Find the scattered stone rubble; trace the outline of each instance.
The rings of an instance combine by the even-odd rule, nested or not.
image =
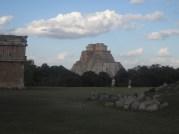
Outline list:
[[[92,93],[88,100],[93,101],[99,102],[103,104],[108,107],[113,107],[122,109],[126,110],[137,111],[143,111],[152,112],[157,111],[161,109],[165,108],[169,105],[168,102],[164,101],[164,96],[174,94],[179,91],[179,82],[176,82],[178,83],[168,85],[166,84],[156,88],[152,88],[142,93],[135,93],[131,95],[123,95],[119,94],[117,95],[105,93]]]

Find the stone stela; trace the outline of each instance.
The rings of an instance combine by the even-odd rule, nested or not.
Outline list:
[[[128,88],[132,88],[132,80],[129,80],[128,83]]]
[[[80,75],[81,75],[85,72],[90,71],[92,71],[98,74],[101,72],[106,72],[111,78],[115,76],[115,75],[119,70],[123,68],[123,66],[119,63],[121,62],[115,62],[115,61],[111,53],[107,48],[107,46],[103,43],[97,43],[95,44],[89,44],[86,48],[86,50],[82,51],[81,55],[80,60],[76,62],[73,66],[71,70],[76,73]]]
[[[0,35],[0,88],[23,88],[24,86],[24,62],[26,61],[25,50],[25,49],[27,45],[27,36],[23,36],[7,35]]]

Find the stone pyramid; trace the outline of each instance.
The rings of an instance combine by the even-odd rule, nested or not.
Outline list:
[[[102,43],[98,43],[94,44],[90,44],[87,46],[85,51],[82,51],[81,55],[80,60],[75,63],[72,68],[72,71],[80,75],[81,75],[85,72],[90,71],[92,71],[96,73],[104,72],[108,73],[110,77],[114,77],[117,72],[121,69],[123,69],[123,66],[119,63],[121,62],[115,62],[115,61],[110,51],[108,50],[106,45]]]

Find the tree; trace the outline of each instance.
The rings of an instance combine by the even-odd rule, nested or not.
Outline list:
[[[36,68],[35,64],[34,66],[34,61],[33,60],[29,60],[25,62],[24,67],[24,82],[25,86],[34,86],[35,85],[34,76]]]
[[[177,81],[178,79],[179,81],[178,71],[172,67],[166,66],[162,66],[158,64],[154,64],[156,65],[146,66],[138,66],[134,68],[128,70],[129,78],[130,79],[132,80],[132,84],[135,86],[158,86],[163,84],[164,83],[172,83]]]
[[[99,86],[103,86],[101,87],[107,86],[111,86],[111,82],[112,80],[110,76],[106,73],[104,72],[100,72],[98,76],[99,80]]]
[[[25,62],[24,67],[24,80],[25,86],[110,86],[111,84],[111,79],[108,74],[104,72],[100,72],[98,75],[91,71],[87,72],[85,72],[82,76],[78,76],[80,75],[74,73],[62,66],[49,66],[45,63],[40,66],[35,65],[33,60],[29,60]],[[132,85],[135,86],[158,86],[163,84],[164,83],[173,83],[179,80],[179,68],[176,69],[172,67],[166,66],[162,66],[158,64],[154,64],[156,65],[146,66],[138,66],[128,70],[123,69],[118,72],[117,73],[114,78],[115,78],[116,82],[116,86],[127,86],[129,78],[131,81],[132,79]]]
[[[90,71],[83,73],[82,77],[81,75],[83,86],[99,86],[99,79],[98,75],[91,71]]]
[[[124,69],[122,69],[118,71],[114,78],[115,78],[116,84],[116,86],[127,86],[128,84],[128,80],[129,80],[128,76],[128,72]]]

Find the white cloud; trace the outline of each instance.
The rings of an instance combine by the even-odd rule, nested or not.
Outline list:
[[[67,51],[65,52],[55,53],[51,55],[41,56],[30,56],[29,60],[30,59],[33,59],[35,62],[35,64],[40,66],[41,65],[44,63],[46,63],[51,66],[56,65],[58,66],[61,65],[69,69],[71,69],[72,65],[80,58],[76,55],[70,54],[73,52],[69,52]]]
[[[131,4],[140,4],[144,3],[144,0],[129,0]]]
[[[179,20],[177,20],[176,24],[179,26]]]
[[[123,55],[115,56],[115,60],[116,58],[118,62],[119,60],[125,68],[131,68],[135,67],[139,65],[145,65],[149,66],[153,64],[159,64],[165,66],[172,66],[177,68],[178,66],[179,68],[179,57],[176,57],[172,56],[168,49],[169,48],[163,48],[159,49],[159,52],[158,50],[157,55],[148,57],[144,55],[145,56],[139,56],[143,54],[143,49],[139,48],[140,49],[133,50],[128,52],[127,54]]]
[[[3,26],[10,22],[11,21],[13,17],[11,16],[0,16],[0,29],[4,27]]]
[[[160,48],[160,51],[159,49],[157,57],[155,57],[151,58],[148,62],[150,64],[158,64],[162,65],[167,66],[179,67],[179,58],[177,57],[172,56],[169,51],[168,48],[164,47],[166,48]]]
[[[163,66],[172,66],[176,68],[178,68],[179,66],[179,58],[170,56],[168,57],[162,57],[156,56],[158,57],[150,57],[146,58],[148,57],[142,58],[135,57],[131,58],[126,58],[120,57],[118,61],[120,61],[122,65],[126,68],[131,68],[135,67],[139,65],[145,65],[149,66],[155,64],[159,64]]]
[[[161,48],[158,53],[158,56],[161,57],[166,57],[170,56],[170,54],[168,50],[168,48]]]
[[[144,52],[143,48],[137,48],[139,49],[132,50],[127,53],[126,56],[132,57],[135,56],[139,56],[143,54]]]
[[[144,15],[140,14],[132,14],[120,15],[122,16],[122,20],[129,23],[131,21],[141,20],[148,21],[158,21],[164,18],[162,17],[164,16],[162,12],[158,11],[155,11],[155,12],[148,14]]]
[[[151,40],[159,40],[167,38],[174,36],[179,36],[179,29],[167,29],[169,30],[164,30],[157,32],[153,32],[149,34],[148,34],[147,38]]]
[[[115,59],[118,59],[115,61],[120,61],[125,68],[130,68],[134,67],[138,65],[141,65],[142,59],[143,57],[141,56],[145,53],[144,52],[143,48],[137,48],[139,49],[132,50],[127,52],[126,54],[115,56]]]
[[[103,33],[108,32],[114,29],[119,28],[126,28],[126,27],[131,25],[133,22],[138,21],[156,21],[160,20],[163,16],[163,13],[158,11],[148,14],[144,15],[140,14],[121,14],[111,10],[105,10],[105,11],[93,13],[91,14],[82,14],[79,12],[73,12],[65,14],[60,14],[53,18],[50,18],[46,20],[42,19],[40,20],[36,20],[30,23],[24,27],[18,28],[11,32],[12,34],[23,35],[28,35],[41,36],[57,38],[61,39],[68,38],[79,38],[89,36],[94,36],[99,35]]]
[[[126,68],[128,69],[131,68],[135,67],[139,65],[145,65],[141,62],[143,61],[140,59],[134,58],[136,59],[123,59],[121,60],[121,64]]]
[[[57,59],[60,60],[65,60],[65,59],[67,55],[67,53],[65,52],[61,52],[63,53],[59,53],[57,56]]]
[[[154,64],[159,64],[165,66],[172,66],[176,68],[178,68],[179,66],[179,58],[170,56],[171,57],[156,57],[152,59],[149,60],[149,63],[152,63],[149,65]]]

